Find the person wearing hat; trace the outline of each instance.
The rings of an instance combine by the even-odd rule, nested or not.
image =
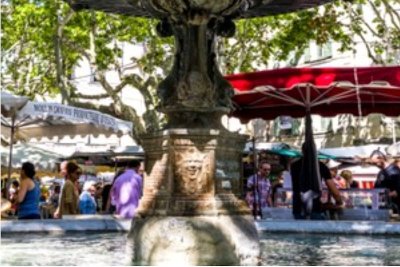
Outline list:
[[[335,184],[336,188],[341,189],[346,189],[346,180],[338,174],[338,167],[342,164],[332,159],[330,159],[327,164],[327,166],[329,169],[333,180]]]

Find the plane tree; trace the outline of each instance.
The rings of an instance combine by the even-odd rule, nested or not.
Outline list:
[[[2,86],[18,94],[26,95],[32,97],[45,95],[50,97],[61,94],[63,103],[75,106],[96,109],[133,122],[133,138],[139,142],[138,136],[146,132],[161,129],[165,122],[164,116],[157,111],[158,99],[156,89],[171,67],[174,53],[173,38],[160,38],[156,32],[157,21],[143,18],[136,18],[93,11],[74,12],[67,4],[60,0],[3,0],[1,13],[2,17],[2,32],[1,39],[2,65],[1,72]],[[331,40],[340,43],[342,51],[354,49],[355,36],[361,39],[373,61],[379,64],[399,64],[400,30],[399,4],[394,0],[355,0],[351,2],[337,1],[320,8],[276,16],[236,21],[236,33],[233,38],[218,38],[218,60],[223,73],[250,71],[267,66],[271,61],[288,61],[293,67],[297,64],[311,40],[315,40],[318,44],[323,44]],[[89,63],[93,78],[102,88],[102,93],[83,93],[79,91],[73,77],[74,68],[85,61]],[[143,97],[146,108],[145,113],[141,117],[135,107],[125,102],[120,93],[125,88],[132,90],[138,90]],[[122,63],[121,58],[126,43],[141,44],[144,48],[143,55]],[[106,75],[111,70],[118,74],[118,82],[111,82]],[[111,99],[111,105],[98,105],[99,99]],[[369,19],[364,14],[367,6],[372,11],[373,19]]]

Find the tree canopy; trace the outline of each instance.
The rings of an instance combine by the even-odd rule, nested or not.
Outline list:
[[[92,11],[75,12],[67,4],[60,0],[2,0],[2,32],[1,41],[2,63],[1,76],[3,88],[28,96],[61,94],[64,102],[71,105],[95,108],[111,115],[134,122],[133,138],[137,140],[139,135],[145,132],[160,129],[164,123],[163,115],[156,111],[158,103],[156,88],[159,82],[164,78],[172,64],[174,46],[172,38],[162,38],[156,35],[156,20],[137,18]],[[315,40],[319,45],[331,40],[340,43],[342,51],[353,49],[356,36],[364,43],[371,58],[377,64],[395,64],[400,50],[400,26],[399,5],[396,0],[355,0],[351,2],[337,1],[320,8],[282,15],[236,21],[236,35],[231,39],[218,38],[218,60],[223,73],[252,71],[258,67],[267,66],[269,62],[289,60],[295,66],[311,40]],[[89,62],[94,76],[104,90],[104,94],[84,95],[78,91],[72,77],[74,68],[83,60]],[[147,109],[143,116],[139,116],[136,108],[123,102],[120,92],[129,85],[139,91],[143,97]],[[141,44],[146,48],[143,56],[122,65],[121,60],[124,43]],[[119,84],[111,84],[105,74],[110,70],[116,71],[119,76]],[[86,100],[97,99],[110,98],[112,104],[107,106],[97,105],[95,100],[88,104]],[[373,13],[364,14],[368,10]]]

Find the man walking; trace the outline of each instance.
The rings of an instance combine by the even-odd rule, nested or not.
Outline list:
[[[252,176],[249,177],[247,181],[247,194],[246,199],[250,207],[253,211],[254,218],[262,217],[262,208],[269,206],[270,208],[272,203],[271,196],[271,184],[268,177],[271,171],[271,164],[265,162],[260,163],[258,172]]]
[[[140,161],[136,160],[128,161],[127,167],[123,174],[120,175],[115,182],[111,190],[111,202],[116,208],[116,214],[124,218],[133,218],[135,215],[135,211],[138,206],[139,200],[142,195],[142,187],[143,183],[141,175],[139,173]]]

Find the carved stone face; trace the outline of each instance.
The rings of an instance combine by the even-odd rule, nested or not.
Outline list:
[[[208,167],[208,158],[206,153],[202,153],[192,148],[185,151],[179,152],[175,152],[175,173],[177,188],[178,192],[185,194],[205,193],[206,189],[208,175],[207,165]]]
[[[185,180],[190,181],[196,180],[199,176],[201,172],[202,168],[202,163],[203,163],[200,159],[192,158],[187,158],[189,159],[184,159],[182,163],[182,176]]]

